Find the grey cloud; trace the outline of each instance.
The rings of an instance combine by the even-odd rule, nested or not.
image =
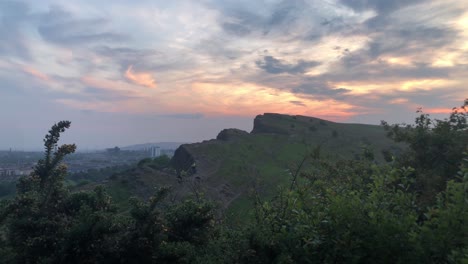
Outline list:
[[[112,32],[107,31],[103,28],[109,21],[102,19],[77,19],[70,13],[57,6],[52,6],[48,13],[42,15],[40,24],[38,27],[38,31],[43,39],[54,43],[66,45],[80,45],[91,42],[120,42],[129,38],[127,36]]]
[[[225,14],[223,14],[228,16],[226,17],[241,24],[250,26],[255,28],[256,27],[262,27],[264,23],[264,19],[263,17],[243,8],[240,8],[239,6],[232,9],[229,9],[225,10]]]
[[[307,4],[304,0],[289,0],[287,1],[283,1],[271,7],[271,9],[268,14],[260,14],[250,11],[252,9],[242,8],[237,5],[226,5],[218,4],[217,8],[221,9],[223,13],[222,18],[220,22],[221,26],[226,33],[238,36],[246,36],[254,32],[261,35],[266,35],[273,31],[278,31],[283,34],[287,34],[287,32],[293,28],[293,24],[301,17],[304,10]],[[266,8],[264,5],[262,8]]]
[[[343,99],[350,90],[345,88],[339,88],[335,89],[331,87],[325,79],[318,77],[308,77],[303,79],[299,85],[293,87],[292,91],[296,93],[301,93],[313,95],[317,98],[326,99],[332,98],[335,99]]]
[[[105,56],[112,57],[118,57],[120,58],[129,60],[131,58],[135,58],[135,57],[139,59],[147,56],[151,56],[157,53],[156,51],[147,49],[138,49],[130,48],[126,47],[112,48],[108,46],[100,46],[94,49],[94,50],[100,54]]]
[[[389,13],[401,8],[426,1],[427,0],[340,0],[341,3],[359,12],[365,10],[372,9],[379,13]]]
[[[409,101],[424,107],[437,107],[450,106],[452,107],[460,105],[464,98],[457,98],[456,94],[459,94],[460,88],[458,87],[444,87],[444,89],[424,90],[426,89],[417,89],[409,91],[399,92],[398,96],[409,99]]]
[[[107,102],[111,101],[113,102],[118,101],[122,101],[134,98],[138,98],[136,96],[132,95],[132,93],[128,91],[121,91],[113,90],[111,91],[93,87],[86,87],[82,92],[81,96],[79,97],[97,99],[103,101],[107,101]]]
[[[294,101],[290,101],[290,103],[296,105],[306,107],[306,106],[302,101],[298,101],[292,100]]]
[[[99,33],[93,33],[73,32],[67,31],[67,25],[55,25],[53,26],[47,26],[39,27],[39,31],[43,38],[49,41],[61,44],[73,44],[77,45],[85,43],[93,42],[98,41],[109,41],[107,42],[116,41],[121,41],[125,39],[125,37],[121,35],[113,33],[105,33],[107,32]]]
[[[124,70],[130,65],[141,65],[146,63],[146,61],[154,59],[154,56],[158,56],[162,54],[154,50],[146,49],[139,49],[124,47],[114,48],[107,46],[100,46],[93,49],[95,53],[106,57],[116,61]]]
[[[229,43],[229,39],[222,36],[214,38],[201,40],[201,42],[197,44],[194,48],[197,52],[208,55],[212,57],[216,63],[225,63],[225,61],[229,61],[234,60],[247,54],[251,53],[251,51],[232,47],[225,43]]]
[[[334,82],[357,81],[379,83],[408,80],[437,78],[446,79],[454,78],[460,70],[460,64],[453,67],[431,67],[430,62],[431,50],[438,50],[448,47],[458,39],[459,32],[454,29],[435,23],[427,23],[427,17],[421,18],[416,14],[408,20],[407,25],[396,21],[392,14],[397,17],[404,15],[397,10],[423,2],[419,0],[407,1],[389,1],[385,0],[369,1],[351,1],[346,3],[342,2],[359,12],[373,8],[378,15],[362,23],[356,20],[348,19],[337,14],[327,15],[318,14],[318,18],[314,20],[307,20],[301,10],[289,9],[286,1],[275,6],[266,8],[268,11],[259,15],[246,11],[225,12],[227,21],[231,20],[252,30],[244,36],[254,39],[267,36],[259,36],[257,32],[283,33],[287,35],[287,28],[297,22],[311,21],[310,29],[298,34],[295,40],[302,42],[304,46],[310,41],[318,41],[324,36],[332,35],[349,37],[358,36],[367,36],[371,39],[364,48],[356,50],[350,50],[345,45],[334,51],[340,54],[341,60],[333,66],[329,72],[313,77],[309,77],[302,75],[307,69],[320,64],[320,62],[297,61],[296,63],[288,63],[272,56],[265,56],[255,61],[255,65],[263,71],[250,75],[242,75],[245,80],[281,90],[287,90],[297,93],[304,93],[320,99],[332,98],[339,100],[355,100],[346,87],[335,89],[329,85]],[[395,65],[386,63],[381,57],[403,57],[415,55],[426,55],[429,60],[414,61],[407,65]],[[459,13],[452,8],[447,8],[441,11],[445,17],[454,17]],[[307,14],[312,15],[313,11],[308,8],[307,4],[299,3],[296,7],[306,10]]]
[[[1,89],[0,99],[2,95],[37,98],[35,100],[46,101],[57,99],[61,99],[65,98],[69,99],[86,101],[90,100],[113,101],[111,102],[121,101],[138,97],[132,91],[110,90],[101,89],[96,87],[90,87],[85,84],[77,77],[64,77],[56,75],[49,75],[48,77],[56,83],[60,83],[64,87],[68,88],[65,90],[51,90],[48,85],[39,80],[35,77],[23,72],[14,71],[2,73],[0,70],[0,91]],[[78,93],[69,91],[80,91]]]
[[[246,81],[281,90],[286,90],[295,93],[310,95],[317,99],[329,99],[331,98],[339,100],[346,98],[350,90],[345,88],[337,88],[331,87],[327,76],[318,76],[314,77],[301,75],[277,75],[265,74],[265,72],[260,72],[245,79]]]
[[[371,39],[368,46],[358,51],[354,51],[343,56],[342,65],[346,67],[353,67],[378,60],[380,56],[387,55],[396,57],[413,55],[435,49],[439,49],[448,46],[458,40],[459,33],[456,29],[440,25],[428,25],[427,19],[415,13],[414,17],[407,18],[405,24],[398,22],[398,16],[401,15],[397,11],[402,8],[423,2],[425,0],[397,0],[393,1],[381,0],[353,0],[349,1],[341,0],[343,4],[351,7],[357,11],[362,11],[366,9],[373,9],[377,11],[377,15],[369,19],[362,24],[356,26],[353,30],[343,32],[350,37],[357,34],[369,36]],[[441,11],[437,14],[441,17],[455,17],[463,12],[452,7],[446,8],[440,7]]]
[[[30,19],[29,9],[27,5],[22,2],[4,1],[0,3],[0,36],[2,36],[2,40],[0,42],[0,56],[2,55],[15,56],[25,60],[31,60],[31,57],[25,34],[23,34],[23,24]]]
[[[241,24],[237,23],[223,23],[222,26],[223,29],[228,33],[238,36],[243,36],[248,35],[251,31],[249,28]]]
[[[263,2],[250,2],[244,5],[236,1],[213,1],[209,7],[219,10],[221,14],[219,21],[219,26],[223,31],[208,38],[195,48],[198,52],[202,52],[212,57],[216,63],[227,63],[231,60],[239,60],[244,56],[260,52],[259,48],[254,50],[229,44],[236,43],[236,39],[241,37],[254,40],[268,38],[274,42],[286,45],[290,42],[298,43],[303,42],[318,42],[325,36],[332,34],[340,34],[341,29],[349,31],[351,27],[345,23],[344,18],[332,11],[323,13],[315,7],[321,3],[301,0],[285,0],[272,4],[267,4]],[[320,62],[310,61],[299,61],[295,66],[268,57],[257,60],[256,65],[271,74],[284,73],[296,74],[305,72],[309,68],[317,66]]]
[[[271,56],[264,56],[262,60],[259,60],[255,62],[258,67],[264,70],[269,73],[274,74],[288,73],[291,74],[298,74],[306,72],[309,69],[320,65],[320,62],[314,61],[310,61],[300,60],[295,64],[288,64],[282,61]]]
[[[344,58],[342,61],[342,66],[332,72],[327,73],[321,76],[323,78],[335,81],[368,81],[379,82],[409,79],[440,78],[449,78],[453,69],[446,67],[433,67],[427,64],[419,63],[414,63],[411,65],[406,66],[400,65],[396,66],[380,61],[376,63],[369,63],[374,61],[373,60],[354,56],[350,56],[350,58]]]
[[[423,27],[419,27],[404,29],[397,29],[387,28],[384,32],[380,34],[370,43],[368,52],[371,57],[375,58],[384,54],[390,54],[409,55],[429,49],[434,49],[443,47],[452,43],[457,39],[458,32],[454,29],[433,27]]]
[[[366,64],[372,60],[366,52],[359,52],[346,54],[341,58],[340,62],[341,66],[344,66],[344,68],[351,68]]]
[[[300,17],[302,10],[306,9],[307,3],[302,0],[287,0],[281,2],[275,7],[273,12],[270,16],[265,23],[265,33],[268,33],[272,29],[276,27],[283,26],[289,26],[295,22]]]
[[[106,57],[111,60],[117,65],[119,65],[122,71],[126,71],[131,64],[135,71],[154,71],[159,73],[174,70],[186,70],[191,68],[195,63],[191,56],[172,56],[160,51],[149,49],[141,49],[131,48],[124,46],[116,48],[102,45],[92,49],[97,54]],[[199,52],[203,48],[201,45]]]
[[[93,32],[96,28],[93,28],[102,22],[98,20],[93,20],[91,21],[76,21],[51,25],[40,26],[38,29],[39,32],[44,39],[48,41],[60,44],[71,45],[79,45],[85,43],[101,41],[107,42],[111,42],[115,41],[119,42],[128,38],[124,35],[108,32],[101,32],[97,31]]]
[[[353,34],[354,27],[353,23],[349,24],[342,16],[336,16],[329,18],[323,18],[319,24],[312,28],[310,32],[305,36],[304,40],[315,40],[320,38],[324,35],[335,34],[343,34],[349,31]]]
[[[453,69],[447,68],[434,68],[427,64],[430,60],[431,50],[437,50],[450,46],[453,42],[457,40],[459,32],[453,28],[421,26],[416,23],[405,28],[391,23],[391,21],[386,21],[383,25],[379,25],[377,32],[375,28],[365,27],[361,33],[369,35],[372,39],[367,46],[355,51],[344,52],[340,62],[335,70],[328,74],[336,80],[386,80],[409,78],[426,78],[431,77],[446,78]],[[421,61],[412,61],[409,66],[401,65],[390,65],[380,60],[382,56],[393,57],[405,57],[426,54],[427,62]]]
[[[221,7],[223,12],[222,20],[220,21],[221,27],[224,30],[229,34],[233,34],[239,36],[239,33],[243,33],[245,36],[247,32],[249,33],[253,30],[257,30],[263,28],[264,22],[264,18],[248,10],[242,9],[237,6],[232,8]]]

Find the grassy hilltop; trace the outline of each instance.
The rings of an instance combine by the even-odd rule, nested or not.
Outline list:
[[[236,129],[225,129],[218,134],[217,138],[199,143],[180,145],[170,163],[175,170],[162,170],[142,164],[136,168],[111,178],[107,184],[111,193],[117,200],[126,201],[128,196],[135,195],[146,197],[152,194],[153,186],[173,185],[175,197],[180,197],[195,190],[219,202],[221,207],[229,208],[229,212],[235,213],[250,207],[249,194],[254,185],[258,191],[264,195],[269,196],[276,191],[277,186],[288,183],[291,179],[290,172],[295,171],[300,162],[315,149],[320,146],[321,156],[331,160],[345,159],[360,159],[365,148],[374,154],[376,162],[384,162],[382,151],[386,150],[392,153],[400,151],[402,147],[386,137],[384,129],[380,126],[373,125],[337,123],[311,117],[266,113],[255,118],[253,129],[250,133]],[[196,174],[191,172],[193,163],[196,165]],[[307,159],[302,170],[308,170]]]

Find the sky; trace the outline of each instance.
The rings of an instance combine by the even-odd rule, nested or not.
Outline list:
[[[413,122],[418,106],[435,117],[446,117],[453,106],[460,106],[468,93],[468,0],[257,0],[178,0],[170,1],[148,0],[75,0],[71,1],[45,0],[16,1],[0,0],[0,149],[32,149],[41,147],[43,137],[53,124],[61,120],[72,120],[72,127],[63,137],[63,143],[75,142],[81,150],[159,141],[195,142],[214,138],[221,129],[233,127],[251,131],[255,115],[271,112],[312,116],[339,122],[377,124],[383,119],[391,123]]]

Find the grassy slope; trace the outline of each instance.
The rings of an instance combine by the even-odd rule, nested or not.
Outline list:
[[[288,183],[290,179],[288,169],[292,172],[304,156],[311,152],[314,147],[321,144],[322,154],[329,159],[335,159],[352,158],[361,153],[361,146],[367,145],[374,150],[377,161],[383,161],[382,150],[395,145],[392,141],[386,138],[385,133],[382,128],[378,126],[354,124],[340,124],[307,117],[295,116],[264,116],[263,122],[269,124],[266,130],[277,131],[282,134],[258,133],[224,142],[216,141],[209,144],[194,144],[187,146],[198,164],[203,164],[208,157],[211,163],[219,164],[219,167],[215,173],[208,173],[204,175],[204,170],[200,170],[199,174],[203,181],[208,193],[212,194],[213,198],[229,206],[228,214],[242,218],[245,214],[240,213],[250,208],[249,191],[255,186],[266,196],[272,195],[278,186]],[[227,195],[219,192],[222,187],[228,185],[229,191]]]
[[[107,185],[110,192],[121,205],[125,205],[125,199],[132,195],[147,197],[155,186],[172,185],[175,191],[174,196],[181,197],[194,190],[202,191],[209,197],[219,202],[220,206],[229,209],[225,212],[230,215],[232,219],[243,219],[250,207],[250,191],[254,187],[266,196],[272,195],[279,185],[286,184],[291,180],[287,169],[294,169],[303,157],[309,153],[316,145],[321,145],[322,155],[330,159],[353,158],[360,153],[362,144],[369,145],[374,151],[377,161],[383,161],[381,151],[396,145],[386,137],[382,127],[370,125],[334,123],[314,118],[299,116],[273,115],[265,115],[257,118],[253,133],[232,138],[226,141],[212,140],[200,143],[183,145],[196,161],[197,165],[197,174],[191,177],[184,177],[185,184],[178,183],[175,175],[146,168],[138,168],[118,175],[109,181]],[[335,130],[338,136],[333,136]]]

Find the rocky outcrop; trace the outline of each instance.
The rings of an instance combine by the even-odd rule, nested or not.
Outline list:
[[[176,150],[173,157],[172,156],[171,163],[172,167],[176,169],[178,171],[187,171],[192,165],[195,161],[194,157],[193,157],[188,148],[188,144],[184,144],[177,148]]]
[[[216,138],[217,140],[226,141],[231,141],[243,138],[244,137],[249,135],[249,133],[239,129],[232,128],[228,129],[224,129],[218,134]]]
[[[256,116],[254,120],[254,125],[253,129],[251,133],[254,134],[266,133],[271,134],[276,134],[289,135],[290,133],[287,127],[281,126],[282,121],[286,120],[291,118],[291,116],[279,114],[269,113],[264,113],[266,114]]]

